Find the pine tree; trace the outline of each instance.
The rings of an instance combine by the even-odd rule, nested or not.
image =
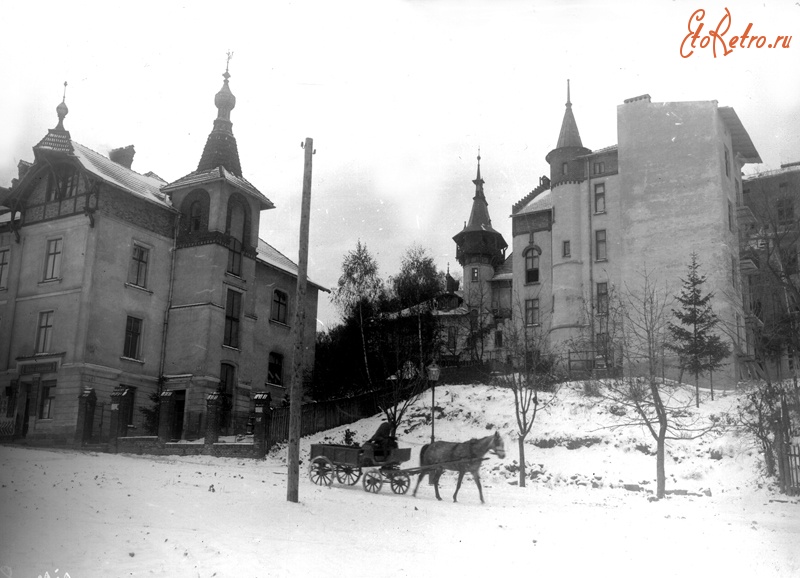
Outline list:
[[[679,309],[673,309],[672,313],[678,323],[670,322],[668,327],[672,340],[668,347],[679,356],[682,369],[690,372],[695,377],[696,395],[696,404],[699,408],[699,376],[719,367],[722,360],[730,354],[730,349],[713,330],[719,321],[710,304],[713,297],[713,292],[703,295],[703,286],[707,276],[699,274],[699,265],[696,253],[692,253],[687,277],[682,279],[683,287],[681,293],[675,297],[682,307]]]

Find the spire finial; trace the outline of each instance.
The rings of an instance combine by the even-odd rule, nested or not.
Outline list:
[[[567,79],[567,101],[566,106],[571,107],[570,88],[570,81],[571,80]]]
[[[230,77],[229,70],[229,64],[234,54],[232,51],[228,50],[226,54],[227,57],[226,62],[226,69],[224,74],[223,75],[227,83],[227,79]]]
[[[66,90],[68,84],[66,80],[64,83],[64,89],[62,98],[62,102],[58,105],[56,109],[58,117],[58,124],[56,128],[58,130],[65,130],[63,124],[64,119],[68,112],[68,108],[65,102]]]

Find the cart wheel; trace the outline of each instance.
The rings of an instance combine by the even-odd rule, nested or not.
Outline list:
[[[375,493],[379,492],[383,484],[383,480],[381,475],[379,471],[375,470],[372,470],[365,473],[362,481],[364,489],[368,492]]]
[[[336,478],[340,483],[348,485],[354,485],[360,478],[362,473],[360,467],[348,465],[337,465],[336,470]]]
[[[396,494],[404,494],[408,491],[410,484],[410,479],[408,475],[404,473],[400,473],[392,475],[390,480],[391,486],[392,491]]]
[[[330,460],[322,455],[312,460],[309,467],[309,477],[314,484],[327,486],[331,486],[334,476],[334,467]]]

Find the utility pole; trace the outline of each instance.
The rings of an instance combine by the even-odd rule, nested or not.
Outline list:
[[[312,156],[315,152],[312,138],[306,138],[305,143],[300,145],[305,151],[299,245],[299,253],[294,322],[292,329],[294,335],[293,372],[290,387],[290,418],[289,425],[287,501],[298,503],[299,499],[299,449],[301,433],[304,354],[304,333],[306,306],[307,267],[308,259],[309,227],[311,196]]]

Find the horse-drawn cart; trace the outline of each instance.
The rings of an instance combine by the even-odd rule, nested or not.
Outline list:
[[[413,470],[401,470],[398,465],[409,460],[411,456],[411,448],[388,448],[384,453],[371,444],[366,444],[362,447],[332,444],[311,444],[309,475],[312,482],[319,485],[330,486],[335,478],[342,484],[353,485],[363,476],[362,485],[367,492],[378,493],[384,482],[388,480],[394,493],[405,494],[410,486],[410,476],[417,472]]]

